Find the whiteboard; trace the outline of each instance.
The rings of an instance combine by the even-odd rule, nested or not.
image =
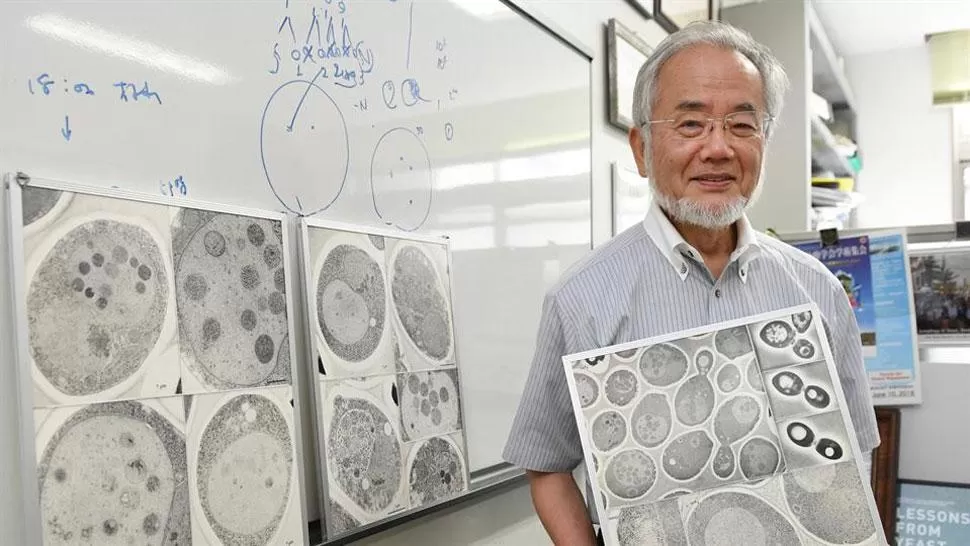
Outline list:
[[[369,226],[450,237],[453,251],[454,300],[467,418],[469,465],[472,472],[498,464],[532,357],[542,297],[562,271],[591,248],[591,58],[515,7],[495,0],[298,0],[162,2],[143,0],[121,2],[65,1],[5,2],[0,9],[0,29],[6,45],[0,53],[0,172],[22,171],[37,177],[271,210]]]

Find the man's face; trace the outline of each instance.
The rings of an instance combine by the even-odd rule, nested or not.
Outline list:
[[[673,123],[651,124],[642,129],[651,131],[650,166],[645,162],[642,134],[635,128],[630,131],[630,142],[641,176],[649,176],[660,204],[677,204],[665,208],[677,220],[709,227],[724,227],[736,221],[759,184],[765,143],[763,133],[740,137],[725,129],[723,123],[717,122],[709,130],[705,121],[703,137],[686,138],[677,131]],[[653,120],[674,119],[688,112],[703,118],[720,118],[731,113],[754,110],[764,115],[765,109],[762,80],[755,66],[741,54],[730,50],[700,43],[680,51],[666,62],[659,72],[652,114]]]

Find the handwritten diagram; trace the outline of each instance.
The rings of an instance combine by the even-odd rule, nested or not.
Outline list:
[[[429,216],[433,192],[433,180],[429,153],[421,138],[409,129],[398,127],[388,131],[379,139],[372,155],[370,173],[370,184],[375,212],[382,221],[406,231],[414,231],[421,227]]]
[[[350,153],[349,134],[343,114],[334,99],[315,81],[293,80],[282,85],[274,91],[265,107],[260,124],[260,152],[265,177],[276,198],[291,212],[302,215],[311,215],[325,210],[335,202],[344,186],[349,166]]]

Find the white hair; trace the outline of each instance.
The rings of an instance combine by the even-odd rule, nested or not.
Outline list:
[[[761,77],[767,114],[773,119],[777,119],[782,110],[784,95],[789,85],[789,80],[781,64],[766,47],[758,42],[747,32],[721,21],[696,21],[670,35],[661,42],[640,69],[635,83],[633,103],[633,120],[638,127],[642,127],[652,117],[653,102],[658,92],[658,76],[663,65],[678,52],[694,45],[705,44],[736,51],[752,62]],[[642,131],[645,148],[645,155],[649,158],[650,131]],[[765,138],[770,137],[772,126],[769,122]]]

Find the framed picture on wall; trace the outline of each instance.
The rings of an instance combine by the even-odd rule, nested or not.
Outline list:
[[[613,190],[613,236],[641,221],[647,213],[651,204],[652,196],[648,179],[640,176],[638,172],[634,166],[621,165],[617,162],[613,162],[611,166],[611,174]]]
[[[628,3],[632,5],[635,9],[645,17],[649,18],[653,18],[653,10],[654,0],[627,0]]]
[[[639,69],[646,61],[653,50],[644,39],[615,19],[610,19],[607,28],[609,103],[609,117],[610,123],[626,131],[634,126],[632,117],[634,86]]]
[[[871,483],[878,511],[887,537],[893,536],[893,529],[896,521],[897,499],[897,485],[899,450],[900,412],[898,408],[879,407],[875,409],[877,423],[881,440],[880,446],[873,451],[872,458],[872,466]]]
[[[654,0],[654,17],[661,26],[669,32],[674,32],[694,21],[713,20],[716,14],[715,7],[715,0]]]

